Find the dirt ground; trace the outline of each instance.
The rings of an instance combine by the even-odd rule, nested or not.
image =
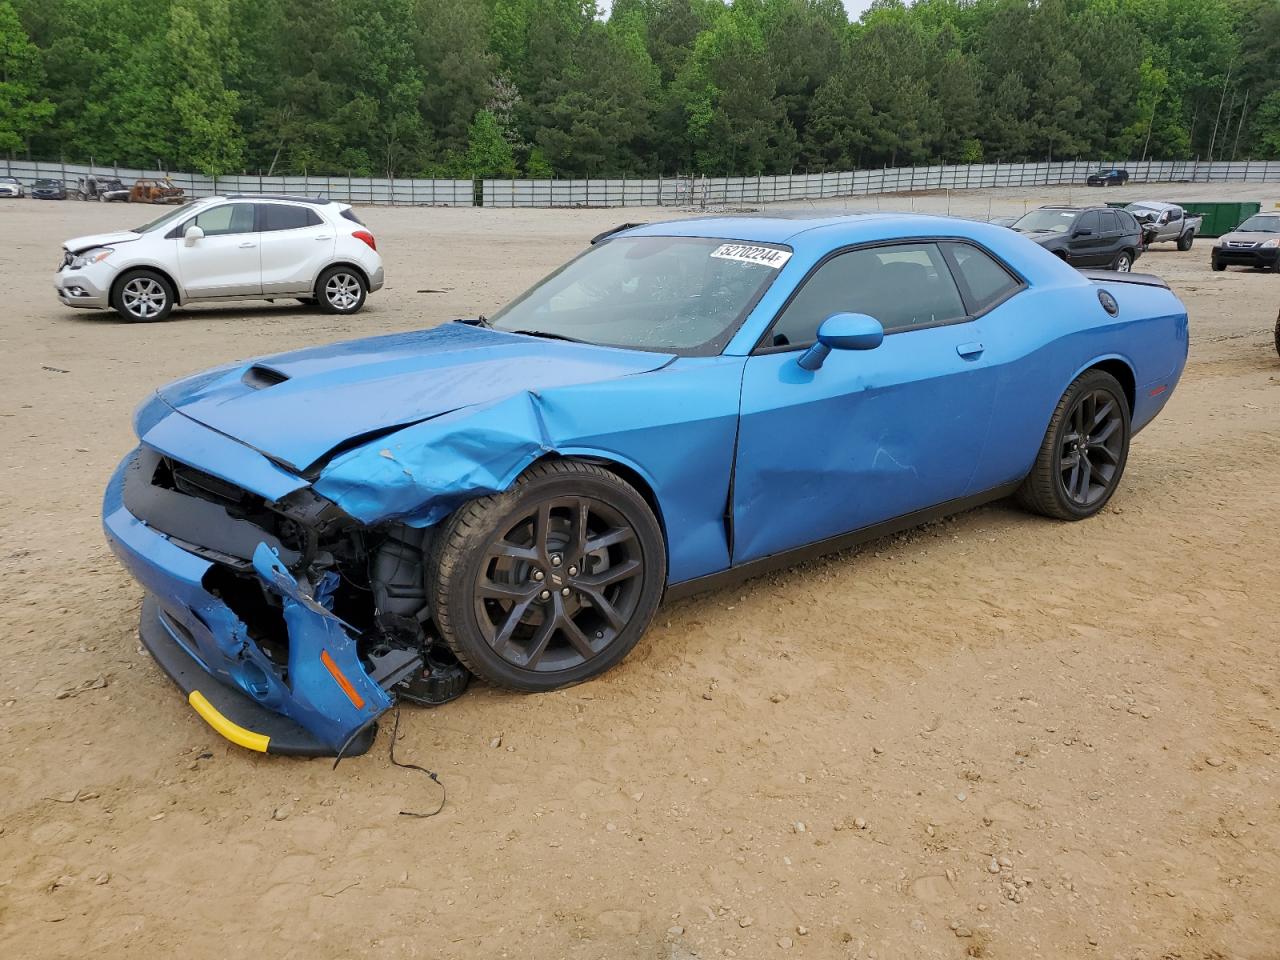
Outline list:
[[[387,259],[388,285],[357,318],[336,320],[295,307],[250,304],[182,311],[167,324],[135,326],[58,305],[49,283],[63,238],[142,222],[150,212],[130,206],[22,201],[0,203],[0,450],[0,957],[547,958],[1118,958],[1280,958],[1280,364],[1270,339],[1280,301],[1280,275],[1210,270],[1207,241],[1182,254],[1166,244],[1138,264],[1169,279],[1192,313],[1192,357],[1167,411],[1135,441],[1122,489],[1101,517],[1074,526],[1032,517],[1005,503],[667,608],[622,667],[587,686],[530,698],[478,686],[437,711],[404,710],[398,756],[439,770],[449,802],[434,820],[398,816],[434,805],[435,785],[388,762],[389,722],[370,753],[341,764],[264,757],[227,744],[205,726],[137,644],[140,591],[109,554],[99,527],[100,491],[131,444],[130,411],[155,385],[226,360],[356,336],[419,327],[494,308],[616,222],[678,215],[671,210],[539,211],[372,209],[362,211]],[[854,200],[850,206],[1011,213],[1069,192],[1045,189]],[[1104,198],[1280,199],[1280,184],[1115,189]]]

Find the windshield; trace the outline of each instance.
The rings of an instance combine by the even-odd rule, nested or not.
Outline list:
[[[158,230],[180,218],[191,213],[191,206],[179,206],[170,210],[158,218],[138,227],[133,228],[131,232],[142,234]]]
[[[34,185],[43,187],[48,186],[57,186],[61,185],[59,181],[48,179],[38,179],[34,181]]]
[[[1026,214],[1013,225],[1014,229],[1027,232],[1037,232],[1046,231],[1058,233],[1064,233],[1069,230],[1079,211],[1067,210],[1037,210]]]
[[[1276,233],[1280,233],[1280,215],[1255,215],[1242,223],[1238,229],[1240,231]]]
[[[777,245],[735,243],[719,239],[674,237],[622,237],[600,243],[553,273],[493,316],[492,326],[500,330],[540,334],[610,346],[659,351],[707,351],[722,346],[792,253]]]

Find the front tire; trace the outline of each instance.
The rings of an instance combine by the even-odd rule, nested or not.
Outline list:
[[[122,276],[112,290],[111,305],[121,317],[129,322],[157,322],[165,320],[172,311],[175,300],[175,293],[169,281],[159,273],[148,270],[134,270]]]
[[[1220,272],[1226,270],[1226,264],[1215,259],[1211,261],[1212,270],[1216,272]]]
[[[363,276],[353,268],[342,266],[336,266],[324,271],[318,279],[315,290],[316,301],[324,313],[347,315],[357,313],[364,305],[367,295],[367,286]]]
[[[508,491],[466,503],[443,525],[437,537],[427,573],[435,623],[449,648],[470,671],[495,685],[526,692],[545,691],[584,681],[615,667],[638,642],[657,610],[666,580],[666,549],[660,526],[643,497],[620,477],[595,464],[568,459],[546,461],[529,468]]]
[[[1018,502],[1031,511],[1061,520],[1082,520],[1097,514],[1111,498],[1122,476],[1127,459],[1131,432],[1130,413],[1124,392],[1117,380],[1105,371],[1087,370],[1069,386],[1054,411],[1032,471],[1017,492]]]

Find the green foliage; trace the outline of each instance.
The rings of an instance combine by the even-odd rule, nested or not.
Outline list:
[[[514,178],[517,173],[516,164],[511,146],[504,137],[496,116],[490,110],[480,110],[476,115],[469,129],[469,142],[466,158],[464,176],[474,178]]]
[[[3,152],[205,172],[497,176],[610,176],[689,172],[746,175],[897,164],[1087,158],[1280,157],[1280,0],[913,0],[876,0],[858,22],[849,24],[841,0],[614,0],[608,20],[597,19],[593,0],[21,0],[0,0],[0,148]]]
[[[11,3],[6,0],[0,0],[0,150],[12,152],[24,147],[30,135],[53,115],[53,106],[47,99],[38,99],[36,95],[43,79],[40,52],[30,41]]]

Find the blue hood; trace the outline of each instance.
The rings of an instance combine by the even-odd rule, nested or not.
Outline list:
[[[466,407],[491,403],[519,393],[614,379],[662,368],[673,356],[534,338],[451,322],[432,329],[334,344],[267,357],[188,378],[162,388],[158,393],[165,402],[188,417],[249,446],[296,471],[305,472],[339,448]]]

